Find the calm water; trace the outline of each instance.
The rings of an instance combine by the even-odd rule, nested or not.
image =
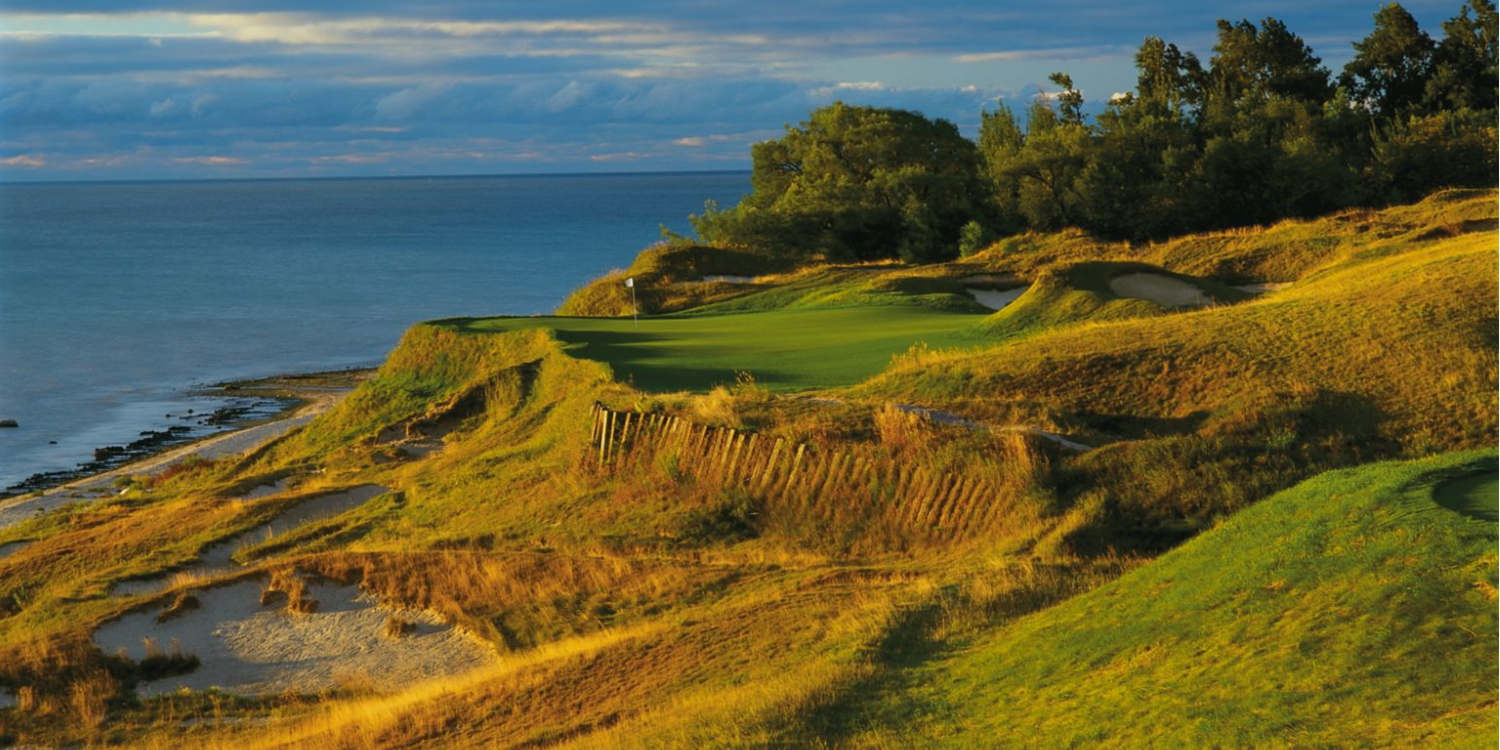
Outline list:
[[[131,442],[141,431],[175,424],[164,415],[215,405],[186,395],[194,386],[233,379],[376,364],[413,322],[444,316],[548,313],[579,283],[630,262],[636,252],[659,238],[659,223],[685,231],[687,214],[700,211],[708,198],[730,206],[749,189],[747,173],[348,180],[0,185],[0,418],[18,419],[21,429],[0,431],[0,489],[39,471],[66,470],[91,458],[93,447]]]

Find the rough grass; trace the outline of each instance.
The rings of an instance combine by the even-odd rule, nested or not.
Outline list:
[[[789,269],[772,263],[684,248],[657,248],[640,261],[661,280],[654,303],[684,313],[641,320],[539,319],[441,322],[414,327],[379,372],[334,411],[265,450],[133,482],[130,495],[62,509],[0,533],[0,541],[31,541],[0,561],[0,682],[22,705],[0,713],[0,744],[147,747],[964,747],[1028,741],[1010,728],[1038,726],[1041,746],[1455,746],[1493,744],[1494,686],[1494,525],[1433,505],[1431,493],[1474,514],[1493,509],[1493,453],[1335,474],[1265,502],[1264,498],[1328,468],[1493,444],[1496,423],[1494,193],[1446,193],[1407,207],[1138,246],[1099,243],[1077,232],[1013,237],[960,264]],[[245,551],[240,576],[318,574],[361,583],[387,601],[433,610],[510,652],[495,669],[380,696],[354,682],[328,695],[246,699],[210,692],[137,702],[128,691],[142,668],[93,649],[91,628],[133,607],[169,608],[208,580],[181,580],[146,603],[106,595],[112,582],[183,569],[208,545],[253,527],[311,492],[361,484],[388,486],[392,494],[336,519],[302,527]],[[948,496],[938,519],[990,511],[1003,520],[965,538],[880,521],[903,510],[879,491],[828,481],[822,491],[788,499],[762,495],[645,440],[603,470],[586,438],[596,401],[617,412],[665,413],[905,470],[983,476],[1003,497]],[[1108,294],[1108,277],[1142,267],[1183,277],[1225,304],[1176,312]],[[969,275],[1032,286],[1011,308],[993,316],[962,294]],[[915,419],[894,404],[916,402],[965,415],[995,431]],[[1100,449],[1079,454],[1007,429],[1021,424],[1059,431]],[[1295,280],[1293,287],[1242,302],[1221,283]],[[613,281],[582,292],[575,302],[619,307]],[[757,274],[755,285],[701,283],[705,273]],[[255,501],[233,499],[278,479],[289,489]],[[831,388],[816,398],[787,397],[785,390]],[[1156,564],[1151,556],[1211,528]]]

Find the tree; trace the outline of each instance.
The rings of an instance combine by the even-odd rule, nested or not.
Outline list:
[[[1375,28],[1366,38],[1353,44],[1357,54],[1345,67],[1339,82],[1350,91],[1355,100],[1379,116],[1387,120],[1414,108],[1422,102],[1433,63],[1434,43],[1407,11],[1396,2],[1382,7],[1375,15]]]
[[[1025,139],[1024,133],[1012,110],[1001,101],[993,113],[987,110],[982,111],[978,142],[978,148],[982,163],[982,170],[989,183],[995,212],[1002,226],[1019,227],[1025,222],[1019,208],[1019,194],[1017,181],[1011,171],[1023,148]]]
[[[752,150],[752,193],[733,209],[694,217],[694,227],[704,239],[722,244],[773,247],[807,255],[862,259],[901,257],[918,262],[952,257],[957,249],[960,226],[985,212],[977,149],[951,123],[903,110],[853,106],[837,102],[815,111],[798,127],[789,126],[783,138],[758,144]]]
[[[1496,42],[1497,16],[1495,4],[1489,0],[1469,0],[1455,17],[1443,23],[1444,39],[1434,48],[1433,69],[1424,91],[1424,104],[1428,111],[1465,108],[1480,110],[1495,109],[1497,104],[1497,82],[1500,78],[1497,68],[1497,49]]]
[[[1175,44],[1168,44],[1158,37],[1148,35],[1134,57],[1138,71],[1137,98],[1146,103],[1157,103],[1177,114],[1188,108],[1196,108],[1202,103],[1204,72],[1198,59],[1193,53],[1182,53]]]
[[[1076,224],[1078,209],[1077,178],[1087,163],[1090,140],[1090,130],[1080,122],[1062,119],[1052,108],[1047,98],[1039,96],[1028,111],[1027,128],[1024,146],[1007,168],[1005,176],[1017,184],[1019,208],[1030,227],[1041,229],[1055,229]]]
[[[1060,121],[1065,124],[1082,125],[1083,121],[1082,107],[1083,99],[1081,92],[1076,89],[1070,76],[1063,72],[1054,72],[1048,76],[1048,80],[1062,89],[1055,97]]]
[[[1218,38],[1210,64],[1210,95],[1227,106],[1246,100],[1260,102],[1275,96],[1320,105],[1333,94],[1328,71],[1301,38],[1287,29],[1283,22],[1273,18],[1265,18],[1258,28],[1246,19],[1234,24],[1222,19],[1218,21]]]

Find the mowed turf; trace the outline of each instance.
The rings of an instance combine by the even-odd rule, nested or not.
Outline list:
[[[901,306],[784,310],[717,316],[677,317],[643,317],[638,324],[629,319],[557,317],[458,319],[438,323],[461,331],[491,333],[541,328],[551,329],[574,355],[610,364],[618,379],[647,391],[706,390],[716,385],[734,383],[739,373],[749,373],[759,385],[779,392],[854,384],[886,368],[894,354],[902,353],[919,341],[935,348],[977,343],[964,330],[984,319],[986,314]]]

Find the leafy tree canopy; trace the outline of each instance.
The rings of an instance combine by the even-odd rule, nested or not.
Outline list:
[[[950,258],[957,254],[960,227],[983,213],[984,190],[974,143],[964,138],[952,123],[903,110],[853,106],[838,102],[813,112],[801,126],[789,127],[782,138],[753,146],[752,191],[737,208],[693,218],[695,228],[706,240],[731,244],[772,245],[801,254],[853,259],[902,258],[924,261]]]

